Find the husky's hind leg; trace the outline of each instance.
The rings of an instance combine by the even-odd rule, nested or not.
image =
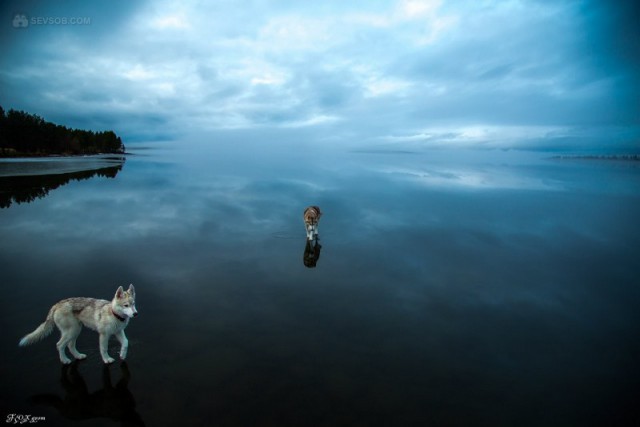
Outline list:
[[[72,337],[68,343],[67,347],[71,353],[75,358],[80,360],[85,359],[87,355],[79,352],[76,347],[76,341],[81,331],[82,327],[79,322],[76,327],[74,327],[73,331],[69,331],[71,335],[72,333]]]
[[[79,360],[85,359],[87,356],[86,354],[82,353],[79,352],[76,347],[76,341],[77,337],[75,337],[69,342],[68,347],[71,353],[74,357],[75,358]]]
[[[61,333],[61,336],[56,345],[59,355],[60,360],[63,364],[67,364],[71,363],[71,359],[68,358],[65,352],[65,347],[68,346],[74,356],[79,353],[75,350],[75,341],[82,327],[79,321],[62,310],[57,310],[54,315],[54,321]]]
[[[56,347],[59,353],[59,357],[61,362],[66,365],[71,363],[71,359],[68,358],[65,352],[65,348],[71,339],[71,337],[65,332],[63,332],[59,340],[56,344]]]

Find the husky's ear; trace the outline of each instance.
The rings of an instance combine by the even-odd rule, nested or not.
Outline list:
[[[123,297],[124,291],[123,287],[121,285],[117,290],[115,296],[116,298],[121,299]]]
[[[130,285],[127,291],[130,295],[135,296],[135,289],[133,285],[134,284],[130,284]]]

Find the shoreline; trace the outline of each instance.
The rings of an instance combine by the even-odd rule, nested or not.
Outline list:
[[[52,175],[81,172],[122,165],[126,164],[126,158],[124,155],[102,154],[98,155],[53,156],[0,158],[0,179],[19,176]]]
[[[619,161],[640,161],[640,154],[623,154],[621,155],[559,155],[551,157],[551,159],[558,160],[596,160]]]
[[[6,155],[6,153],[0,153],[0,161],[4,159],[38,159],[61,158],[79,158],[84,157],[107,156],[124,156],[129,155],[132,153],[124,152],[104,152],[102,153],[88,153],[74,154],[70,153],[42,154],[14,153],[16,154]]]

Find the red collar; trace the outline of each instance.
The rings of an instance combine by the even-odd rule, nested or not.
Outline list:
[[[114,311],[111,307],[111,313],[119,320],[123,322],[126,321],[126,317],[123,317],[114,312]]]

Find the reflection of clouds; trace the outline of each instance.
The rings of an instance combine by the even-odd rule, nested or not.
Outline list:
[[[158,278],[162,281],[184,278],[207,264],[250,258],[264,250],[254,243],[272,240],[274,232],[295,236],[304,236],[304,228],[300,219],[300,214],[308,198],[323,191],[322,184],[310,182],[300,177],[287,177],[289,171],[283,170],[284,178],[263,178],[243,174],[233,175],[226,171],[219,175],[210,170],[186,171],[173,164],[157,164],[152,161],[137,158],[131,161],[133,173],[106,184],[84,182],[39,205],[37,209],[24,209],[12,212],[0,222],[0,230],[7,240],[26,248],[35,240],[42,239],[45,250],[55,242],[56,252],[77,254],[65,262],[96,259],[106,260],[115,265],[132,264],[146,276]],[[296,245],[294,258],[298,261],[299,249]]]
[[[381,171],[386,174],[400,176],[412,181],[431,187],[456,187],[474,189],[504,189],[553,190],[557,189],[546,180],[542,178],[523,175],[514,171],[509,171],[498,169],[494,169],[490,171],[485,169],[429,169],[389,168]]]
[[[0,211],[0,267],[14,294],[6,317],[19,319],[30,306],[42,307],[64,295],[103,295],[116,282],[140,283],[140,304],[146,304],[148,321],[134,324],[144,357],[140,387],[150,390],[140,410],[150,424],[179,424],[178,414],[195,413],[210,421],[219,413],[238,424],[238,414],[264,416],[317,401],[317,397],[348,391],[348,407],[367,414],[373,401],[388,414],[407,414],[407,407],[423,422],[425,401],[443,414],[454,405],[476,415],[475,408],[492,408],[497,400],[520,409],[559,384],[567,384],[558,408],[580,412],[602,390],[626,394],[635,360],[599,348],[626,348],[635,351],[638,294],[631,289],[637,275],[635,250],[639,240],[637,185],[632,196],[614,191],[638,174],[628,169],[600,168],[598,178],[589,178],[591,167],[576,169],[564,162],[537,164],[461,159],[433,161],[430,156],[365,154],[337,156],[329,165],[310,159],[323,173],[285,157],[276,159],[279,168],[265,168],[261,159],[226,157],[227,168],[204,158],[199,169],[132,159],[115,180],[74,182],[38,203]],[[329,235],[321,266],[312,272],[299,264],[304,229],[299,215],[311,198],[323,208],[323,237]],[[535,186],[548,181],[578,191],[549,191]],[[156,375],[158,364],[172,366],[161,379]],[[586,391],[574,379],[585,377]],[[596,376],[601,382],[597,388],[589,382]],[[420,424],[409,417],[401,425]],[[602,193],[602,181],[613,190]],[[616,405],[596,403],[608,409]]]
[[[177,156],[193,155],[190,151],[176,152],[176,145],[149,156],[132,157],[118,179],[72,183],[36,206],[23,206],[0,213],[0,230],[8,241],[27,246],[29,241],[44,236],[69,251],[110,251],[115,247],[116,259],[123,253],[163,275],[174,277],[193,271],[212,259],[232,259],[236,256],[250,257],[261,252],[261,244],[275,240],[284,248],[287,243],[275,235],[297,236],[304,235],[299,213],[312,201],[326,207],[329,213],[323,234],[332,238],[332,251],[338,250],[338,245],[373,237],[385,243],[389,233],[397,233],[409,227],[407,242],[417,238],[416,253],[427,250],[433,237],[428,233],[446,226],[449,239],[435,244],[443,251],[480,239],[497,241],[526,229],[529,233],[548,235],[556,227],[581,228],[565,220],[561,204],[553,197],[555,208],[548,207],[549,190],[569,188],[583,176],[549,173],[547,166],[520,160],[511,162],[499,153],[491,153],[491,162],[468,155],[460,159],[447,160],[444,154],[433,160],[432,155],[344,154],[336,151],[321,158],[319,172],[313,168],[314,158],[301,160],[300,152],[278,153],[277,166],[265,165],[263,148],[232,154],[215,150],[201,151],[197,162],[170,162]],[[509,197],[488,196],[483,190],[535,190],[548,199],[528,199],[520,192],[512,192]],[[461,197],[454,192],[441,190],[473,189],[473,198]],[[389,251],[370,242],[368,246],[385,254]],[[587,189],[593,183],[579,181]],[[398,248],[407,246],[404,242],[397,242]],[[406,260],[397,259],[399,266]],[[556,169],[565,167],[554,163]]]

